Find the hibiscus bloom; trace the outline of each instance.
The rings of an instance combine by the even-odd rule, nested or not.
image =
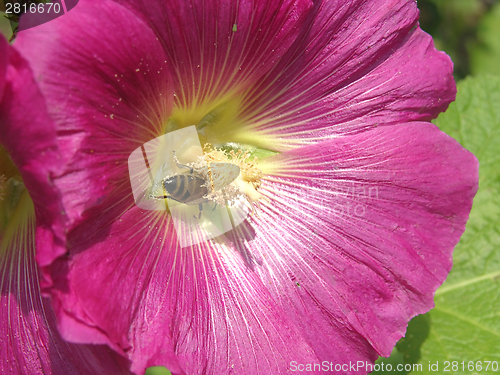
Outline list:
[[[359,361],[370,364],[380,355],[388,356],[412,317],[433,308],[433,294],[450,271],[452,251],[462,234],[477,186],[477,162],[475,157],[429,122],[455,98],[451,59],[434,48],[431,38],[419,28],[416,2],[408,0],[311,1],[307,0],[260,1],[82,0],[71,13],[20,35],[15,45],[31,66],[51,116],[42,125],[58,134],[61,169],[47,180],[60,192],[63,211],[50,235],[41,236],[38,260],[44,275],[44,290],[52,296],[62,337],[72,342],[106,344],[132,361],[132,370],[139,375],[149,366],[163,365],[178,374],[283,374],[299,364],[328,362],[330,373],[355,373],[342,365]],[[195,124],[201,144],[258,152],[259,159],[258,212],[225,235],[181,248],[169,211],[144,210],[135,204],[126,163],[132,152],[154,138]],[[15,125],[19,130],[35,126],[27,121]],[[41,180],[48,177],[44,170],[32,170]],[[30,150],[32,139],[25,139],[22,146]],[[33,110],[27,100],[26,113]]]
[[[122,374],[129,373],[127,361],[104,346],[82,345],[68,343],[61,338],[56,327],[56,316],[49,300],[41,296],[39,282],[39,270],[35,260],[35,216],[37,221],[39,233],[43,237],[44,230],[55,217],[54,213],[58,208],[57,191],[36,178],[56,172],[53,151],[57,142],[55,132],[44,129],[44,105],[27,64],[16,51],[10,48],[4,38],[0,37],[0,224],[0,373],[5,374]],[[2,144],[10,136],[12,130],[20,131],[15,124],[20,120],[20,114],[23,122],[32,123],[27,130],[37,140],[26,150],[23,143],[8,141],[12,160]],[[29,101],[37,110],[26,114],[18,111],[21,101]],[[35,214],[34,202],[38,208]]]

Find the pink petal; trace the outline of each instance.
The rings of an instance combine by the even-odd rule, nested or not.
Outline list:
[[[140,373],[146,366],[165,365],[175,372],[218,374],[233,371],[237,373],[283,373],[293,360],[303,363],[327,360],[337,364],[356,360],[373,363],[378,354],[387,356],[413,316],[428,311],[433,305],[433,293],[444,280],[451,267],[451,253],[463,231],[477,186],[477,159],[432,124],[415,123],[391,128],[381,128],[281,154],[263,165],[267,176],[261,191],[266,196],[259,217],[250,219],[225,238],[181,250],[167,214],[132,208],[119,218],[110,210],[89,213],[87,221],[72,229],[68,240],[71,245],[69,258],[62,258],[47,269],[57,287],[52,291],[63,336],[73,341],[105,343],[129,355],[135,372]],[[95,234],[95,222],[108,224]],[[132,198],[128,196],[120,205],[126,210]]]
[[[160,1],[156,0],[116,0],[134,9],[150,25],[160,39],[172,63],[172,69],[176,73],[175,80],[180,105],[192,105],[208,99],[217,99],[227,93],[241,90],[253,83],[276,64],[294,42],[303,27],[312,4],[312,0],[282,0],[278,1],[256,0],[229,1],[225,0],[196,0],[187,2],[183,0]]]
[[[129,374],[127,361],[106,347],[102,346],[78,345],[65,342],[57,332],[55,315],[49,300],[41,296],[40,292],[38,267],[35,262],[34,236],[35,232],[35,218],[33,205],[26,191],[16,209],[16,217],[12,219],[7,227],[0,235],[0,370],[1,374],[57,374],[61,375],[76,374]]]
[[[133,207],[118,220],[104,213],[108,220],[113,220],[108,228],[96,237],[87,238],[93,217],[73,231],[70,240],[73,244],[69,260],[61,259],[48,268],[57,287],[52,292],[53,298],[58,301],[58,316],[63,336],[72,341],[88,341],[94,335],[94,342],[106,342],[117,350],[125,351],[133,363],[132,370],[140,375],[147,366],[164,365],[175,373],[200,374],[248,373],[271,374],[285,373],[291,360],[314,361],[318,360],[281,308],[275,304],[267,287],[259,278],[257,273],[246,265],[240,255],[228,246],[206,243],[190,248],[181,249],[168,216]]]
[[[416,2],[407,0],[345,1],[316,2],[312,8],[306,0],[300,4],[260,1],[243,1],[233,8],[227,2],[212,0],[199,3],[118,0],[136,9],[149,23],[161,39],[177,75],[174,79],[180,106],[198,105],[220,98],[228,91],[242,100],[241,113],[235,121],[240,127],[237,132],[233,126],[223,130],[231,134],[218,134],[219,139],[255,143],[256,132],[261,146],[274,149],[285,149],[294,145],[317,142],[325,137],[361,131],[378,125],[395,124],[412,120],[428,120],[434,118],[454,100],[456,90],[452,74],[452,62],[446,54],[436,51],[431,38],[418,27]],[[261,34],[266,36],[261,39],[249,39]],[[236,23],[238,32],[231,32]],[[279,33],[275,27],[284,25]],[[247,8],[253,9],[249,18]]]
[[[6,83],[3,96],[0,102],[0,142],[5,148],[19,171],[36,207],[38,252],[37,259],[41,264],[49,263],[55,258],[65,253],[65,218],[60,214],[64,212],[59,191],[54,185],[52,177],[60,171],[61,163],[54,123],[48,115],[44,100],[40,91],[33,79],[32,72],[27,63],[14,48],[9,46],[5,54],[9,62],[6,72]],[[29,110],[25,109],[25,104],[29,103]]]
[[[125,3],[138,9],[142,21],[124,7],[108,1],[84,1],[68,15],[20,35],[16,45],[30,61],[55,123],[46,125],[57,128],[65,171],[41,171],[54,177],[54,184],[61,190],[68,219],[65,223],[69,253],[48,265],[55,258],[45,249],[44,275],[54,284],[50,290],[63,336],[74,342],[104,343],[130,358],[137,373],[152,365],[166,365],[176,373],[285,373],[291,359],[304,362],[364,360],[373,362],[378,353],[387,355],[411,317],[432,307],[432,294],[451,268],[451,251],[463,230],[477,184],[477,161],[431,124],[404,121],[431,118],[445,108],[454,95],[449,58],[435,51],[428,37],[416,27],[417,9],[412,1],[320,2],[312,8],[304,1],[290,18],[291,3],[255,3],[256,23],[228,7],[207,1],[196,8],[170,2]],[[135,208],[127,176],[127,157],[136,147],[164,132],[175,88],[186,103],[195,103],[194,92],[223,92],[232,80],[247,90],[244,128],[284,140],[269,145],[278,149],[340,135],[350,135],[280,155],[266,170],[267,178],[261,190],[268,197],[259,218],[251,219],[221,241],[180,250],[167,217]],[[359,185],[378,188],[377,199],[367,200],[348,190]],[[237,32],[226,40],[232,21],[226,14],[238,14],[237,29],[244,32],[241,44]],[[366,205],[363,215],[341,214],[338,207],[357,207],[360,201]],[[266,37],[251,44],[247,53],[244,41],[256,33],[262,24]],[[275,62],[272,54],[256,54],[279,42],[285,39]],[[220,32],[213,48],[214,30],[204,30],[220,15]],[[242,63],[242,76],[228,74]],[[218,46],[224,47],[224,65],[219,58]],[[164,60],[171,63],[173,79],[168,74]],[[194,22],[201,14],[212,22]],[[204,57],[198,74],[194,65]],[[240,55],[226,54],[230,46]],[[375,128],[379,123],[398,126]],[[413,78],[424,69],[428,74]]]
[[[0,148],[5,147],[23,178],[23,182],[27,189],[22,195],[10,218],[0,230],[0,372],[10,374],[122,374],[129,374],[129,362],[104,346],[89,346],[70,344],[64,341],[57,331],[54,311],[49,300],[41,297],[38,266],[35,261],[35,229],[39,243],[39,248],[43,247],[43,251],[37,254],[41,261],[65,253],[64,221],[61,217],[62,207],[58,191],[53,184],[52,178],[59,170],[56,133],[53,124],[47,114],[43,99],[26,62],[19,54],[0,38],[0,72],[5,72],[0,77],[0,83],[4,84],[5,89],[0,105]],[[2,168],[13,169],[11,160],[0,160]],[[30,111],[23,110],[24,103],[29,103]],[[5,202],[0,201],[0,210]],[[37,207],[35,213],[33,201]]]
[[[239,2],[239,7],[234,8],[223,2],[211,1],[194,5],[183,2],[138,1],[120,0],[132,8],[152,27],[140,24],[138,28],[150,36],[154,33],[158,35],[160,48],[153,41],[147,49],[161,55],[163,49],[174,75],[173,82],[179,107],[206,106],[207,115],[226,93],[242,101],[240,112],[235,120],[236,127],[223,128],[216,138],[244,142],[256,142],[265,147],[279,149],[316,142],[326,137],[356,132],[377,126],[417,120],[429,120],[445,109],[455,96],[451,60],[443,53],[435,50],[431,38],[418,27],[418,11],[414,1],[407,0],[341,1],[317,2],[312,8],[310,2]],[[60,71],[69,70],[75,75],[79,74],[77,51],[110,63],[116,60],[112,46],[125,50],[130,36],[118,36],[110,30],[102,42],[101,30],[88,25],[93,20],[102,19],[102,24],[115,28],[135,17],[122,10],[110,13],[114,7],[105,2],[107,11],[100,12],[95,2],[85,8],[79,6],[78,11],[89,15],[81,20],[74,14],[42,26],[43,43],[37,42],[41,36],[24,33],[20,47],[45,82],[44,90],[50,98],[54,89],[47,86],[58,82]],[[112,81],[114,71],[100,67],[100,81],[86,83],[83,87],[93,90]],[[63,59],[77,60],[53,70],[48,69],[50,60],[59,56]],[[131,56],[121,59],[124,72],[134,70],[137,64]],[[131,90],[129,98],[136,100],[149,90]],[[98,115],[115,115],[112,101]],[[158,109],[146,117],[154,118],[158,115],[165,121],[168,116]],[[144,119],[142,123],[155,132],[164,130]],[[94,49],[102,43],[107,48],[96,57]],[[86,38],[81,38],[77,25],[83,25]],[[100,43],[85,43],[86,39],[95,40],[97,31]],[[60,47],[56,50],[38,47],[48,45]],[[246,16],[252,8],[252,17]],[[234,24],[239,31],[232,32]],[[262,39],[253,36],[264,34]],[[198,27],[184,27],[193,24]]]
[[[310,25],[287,54],[247,96],[247,108],[243,122],[248,124],[248,130],[271,138],[265,145],[277,149],[287,148],[293,145],[317,142],[327,137],[361,131],[380,125],[389,125],[415,120],[430,120],[446,109],[449,103],[454,100],[456,89],[452,74],[452,63],[447,55],[436,50],[431,37],[420,29],[417,22],[418,12],[415,1],[399,0],[386,0],[368,1],[361,0],[348,2],[340,1],[318,2]]]
[[[388,356],[397,340],[403,336],[408,321],[414,316],[432,309],[434,292],[444,281],[452,265],[452,251],[464,230],[478,182],[478,163],[475,157],[432,124],[415,123],[391,128],[383,128],[302,148],[282,154],[268,161],[271,175],[261,191],[270,200],[254,223],[255,239],[244,244],[246,251],[264,261],[265,267],[258,268],[263,284],[269,284],[278,305],[288,306],[287,313],[303,333],[320,358],[349,359],[342,349],[354,340],[366,340],[379,355]]]
[[[116,194],[130,195],[126,160],[133,150],[164,132],[165,120],[169,116],[173,99],[170,73],[167,68],[167,58],[158,39],[149,27],[128,10],[112,1],[81,1],[75,9],[57,20],[23,32],[17,38],[15,46],[29,61],[43,91],[49,112],[58,130],[60,152],[67,165],[64,176],[59,176],[59,185],[65,192],[63,201],[68,221],[75,222],[82,220],[81,213],[92,206],[96,209],[108,197],[116,202]]]

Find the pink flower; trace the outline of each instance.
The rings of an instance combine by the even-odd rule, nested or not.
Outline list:
[[[44,129],[48,119],[44,104],[26,61],[0,37],[0,273],[0,373],[5,374],[123,374],[129,374],[127,361],[103,346],[81,345],[68,343],[62,339],[56,327],[56,318],[50,300],[41,296],[39,281],[39,269],[35,261],[35,217],[41,239],[57,230],[58,215],[61,208],[57,190],[47,182],[47,177],[58,170],[58,164],[54,158],[57,141],[54,129]],[[22,103],[29,103],[31,111],[25,112]],[[1,145],[5,142],[7,150]]]
[[[407,0],[312,1],[308,0],[110,1],[83,1],[70,13],[40,27],[20,33],[15,46],[30,63],[51,116],[37,124],[57,133],[61,170],[50,175],[42,169],[30,171],[60,191],[64,215],[55,216],[52,232],[41,237],[37,260],[43,268],[45,289],[52,297],[62,337],[72,342],[106,344],[132,361],[132,370],[141,375],[147,366],[164,365],[177,374],[281,374],[299,364],[328,362],[330,373],[366,373],[366,368],[340,370],[334,366],[357,362],[372,363],[380,355],[388,356],[412,317],[433,308],[433,294],[450,271],[452,250],[462,234],[477,186],[477,160],[428,121],[446,108],[456,95],[450,59],[434,48],[431,38],[418,27],[416,2]],[[256,147],[278,154],[260,159],[259,211],[225,236],[181,249],[169,213],[143,210],[134,204],[126,160],[141,145],[163,134],[195,124],[201,141],[248,151]],[[36,142],[29,135],[13,136],[36,125],[26,120],[15,125],[9,142],[21,140],[28,151]],[[24,113],[36,111],[26,99]]]

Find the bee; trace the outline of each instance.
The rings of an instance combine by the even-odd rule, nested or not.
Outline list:
[[[203,209],[203,204],[209,202],[207,195],[211,192],[221,190],[226,186],[233,182],[240,174],[240,167],[231,163],[211,163],[207,164],[207,173],[195,172],[194,168],[188,165],[180,164],[175,156],[174,150],[174,160],[179,168],[189,169],[189,174],[184,174],[169,176],[166,177],[160,182],[166,194],[158,196],[154,196],[155,199],[170,199],[188,205],[199,205],[199,210],[198,219],[200,219]],[[218,206],[216,202],[214,209]]]

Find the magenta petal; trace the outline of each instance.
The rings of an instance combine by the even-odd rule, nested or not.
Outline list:
[[[286,306],[288,315],[300,329],[319,357],[345,361],[353,356],[345,351],[352,343],[366,340],[378,354],[388,356],[397,340],[403,336],[408,320],[433,308],[433,294],[445,279],[452,266],[452,251],[464,230],[478,182],[478,163],[476,158],[431,123],[414,123],[391,128],[382,128],[290,151],[274,158],[275,170],[261,190],[269,200],[254,227],[256,238],[245,245],[250,253],[264,260],[266,266],[259,268],[260,276],[281,306]]]
[[[75,9],[64,16],[34,29],[26,30],[18,36],[15,46],[26,57],[38,79],[51,115],[57,128],[61,153],[67,165],[63,176],[59,176],[58,185],[64,191],[63,202],[69,222],[80,222],[82,212],[91,207],[98,208],[104,197],[112,196],[120,191],[126,196],[130,195],[126,160],[133,150],[164,132],[164,122],[170,113],[173,99],[172,82],[167,66],[167,58],[158,39],[151,29],[128,10],[112,1],[81,1]]]
[[[48,115],[44,100],[38,87],[33,78],[32,72],[27,63],[14,48],[10,47],[5,55],[9,58],[4,94],[0,103],[0,143],[4,146],[20,173],[34,203],[37,220],[37,260],[42,264],[50,263],[53,259],[65,253],[65,224],[64,212],[59,191],[54,185],[52,179],[60,170],[61,161],[54,124]],[[23,106],[28,102],[31,110],[27,111]]]
[[[306,21],[312,4],[312,0],[283,0],[279,1],[251,0],[228,1],[224,0],[196,0],[192,1],[176,0],[167,1],[155,0],[116,0],[137,11],[152,28],[161,40],[172,64],[181,105],[194,104],[208,98],[214,99],[223,95],[227,92],[247,87],[272,68],[285,55],[287,50],[295,41]]]
[[[26,191],[22,197],[12,221],[18,224],[17,229],[10,225],[5,232],[8,238],[0,237],[0,373],[13,375],[40,374],[66,375],[71,374],[91,375],[100,374],[129,374],[127,361],[105,346],[76,345],[65,342],[60,336],[57,330],[55,316],[49,299],[42,298],[40,292],[38,267],[35,262],[34,240],[35,226],[35,218],[31,201]]]
[[[433,305],[433,293],[444,280],[451,267],[451,253],[463,231],[477,186],[477,159],[432,124],[415,123],[391,128],[382,128],[290,151],[268,160],[264,167],[268,175],[260,191],[266,196],[258,218],[252,218],[227,237],[190,248],[180,249],[167,215],[133,208],[117,219],[111,210],[89,213],[86,221],[73,228],[67,241],[72,244],[68,258],[62,258],[47,268],[56,287],[51,291],[64,337],[74,340],[107,343],[119,351],[126,352],[133,363],[132,370],[140,374],[146,366],[166,365],[176,372],[217,374],[226,373],[284,373],[292,360],[302,363],[327,359],[334,363],[375,360],[378,354],[389,355],[394,344],[404,333],[408,321],[417,314],[428,311]],[[88,237],[98,219],[109,224],[95,236]]]
[[[107,235],[99,240],[87,239],[88,228],[84,225],[74,230],[69,241],[79,244],[71,249],[69,261],[62,259],[49,267],[57,289],[52,290],[53,299],[58,301],[58,315],[63,336],[76,341],[88,341],[91,330],[96,331],[93,336],[98,337],[100,332],[106,332],[108,343],[126,351],[133,363],[132,370],[140,375],[146,366],[165,365],[174,373],[203,374],[249,373],[270,374],[285,373],[291,360],[319,361],[284,312],[273,300],[267,284],[263,284],[255,271],[249,268],[238,252],[226,245],[207,243],[191,248],[180,249],[171,220],[165,215],[134,208],[112,223]]]
[[[431,118],[446,107],[454,95],[450,60],[433,48],[430,38],[419,29],[414,1],[356,1],[295,2],[287,2],[240,1],[236,10],[227,2],[134,2],[86,1],[67,15],[19,36],[17,46],[31,63],[54,123],[44,117],[40,123],[57,130],[59,149],[65,170],[59,169],[57,160],[29,172],[61,190],[64,213],[51,234],[66,241],[68,256],[56,258],[60,253],[42,249],[43,274],[54,284],[49,288],[63,338],[76,342],[106,344],[131,360],[133,372],[142,373],[147,366],[166,365],[176,373],[286,373],[291,361],[344,363],[360,360],[373,362],[378,354],[388,354],[411,317],[432,307],[432,295],[451,267],[451,252],[463,231],[477,185],[477,160],[431,124],[406,121]],[[225,93],[228,86],[240,95],[245,92],[248,136],[258,138],[251,130],[281,137],[289,146],[330,138],[325,142],[291,151],[267,160],[262,192],[266,197],[259,217],[251,218],[226,237],[187,249],[179,248],[168,214],[140,211],[131,196],[126,159],[135,148],[165,131],[175,89],[181,105],[214,98],[207,94]],[[19,133],[28,144],[34,143],[30,123],[25,123],[26,134],[12,120],[9,151],[24,165],[14,142]],[[278,50],[275,61],[268,48]],[[66,230],[58,237],[60,225]]]
[[[108,374],[129,374],[127,360],[103,346],[86,346],[69,344],[62,339],[57,330],[54,311],[49,300],[41,296],[38,267],[35,261],[35,229],[37,234],[38,258],[42,263],[65,252],[64,221],[61,216],[62,208],[58,191],[53,184],[52,177],[59,172],[59,157],[54,125],[47,114],[43,98],[33,79],[31,70],[19,53],[0,39],[1,59],[6,58],[8,62],[7,70],[1,65],[0,70],[6,71],[6,79],[2,76],[0,82],[5,82],[4,94],[0,103],[0,144],[7,150],[21,175],[27,190],[21,196],[19,201],[0,230],[0,372],[7,374]],[[24,103],[29,103],[30,111],[22,110]]]
[[[420,29],[417,21],[418,13],[415,1],[391,0],[363,1],[359,0],[348,6],[342,1],[319,2],[314,19],[298,44],[288,51],[289,56],[273,69],[248,98],[247,120],[250,130],[282,137],[276,142],[288,145],[318,142],[325,137],[355,132],[379,125],[403,123],[407,121],[432,119],[442,112],[455,97],[456,89],[452,74],[452,63],[447,55],[436,50],[431,37]]]

